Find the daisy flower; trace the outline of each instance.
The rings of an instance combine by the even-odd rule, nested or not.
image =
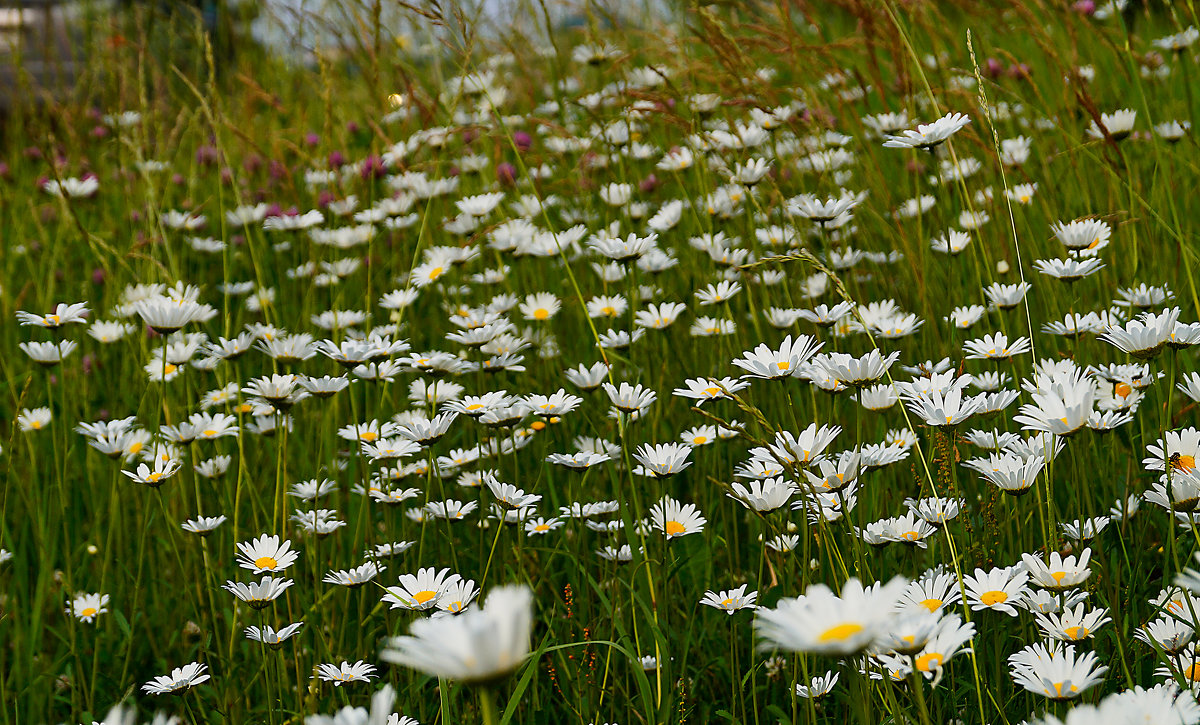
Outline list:
[[[751,510],[762,512],[773,511],[786,505],[797,490],[795,484],[780,477],[749,481],[748,485],[733,483],[730,487],[732,492],[727,495]]]
[[[67,613],[86,623],[93,623],[97,616],[108,612],[109,594],[86,593],[77,595],[72,601],[67,609]]]
[[[802,194],[787,201],[787,211],[792,214],[825,225],[846,215],[865,199],[865,193],[857,194],[844,191],[838,198],[821,199],[809,194]]]
[[[683,504],[668,496],[653,505],[650,512],[650,519],[654,527],[666,535],[668,540],[702,531],[707,521],[701,514],[694,504]]]
[[[808,361],[824,344],[811,337],[804,335],[797,336],[794,341],[790,334],[783,341],[778,349],[772,349],[764,343],[757,346],[753,351],[744,353],[741,358],[733,360],[732,364],[748,372],[742,378],[780,379],[795,375],[802,365]]]
[[[1009,200],[1022,205],[1026,205],[1030,204],[1037,190],[1038,186],[1037,182],[1019,184],[1011,188],[1005,190],[1005,195]]]
[[[1106,516],[1098,516],[1091,518],[1069,522],[1059,522],[1059,529],[1066,538],[1077,543],[1086,543],[1100,534],[1112,520]]]
[[[298,552],[291,550],[290,541],[281,541],[279,536],[265,534],[248,542],[238,542],[237,547],[239,552],[238,563],[242,568],[249,569],[255,574],[266,572],[279,573],[291,566],[298,558]]]
[[[247,627],[244,631],[246,638],[252,641],[260,642],[274,649],[278,649],[290,638],[298,632],[304,622],[296,622],[277,630],[268,625]]]
[[[822,675],[818,675],[813,677],[808,685],[797,683],[795,687],[795,693],[797,697],[817,700],[829,694],[837,683],[839,678],[839,673],[830,671]]]
[[[181,526],[182,530],[202,536],[208,536],[218,527],[228,519],[224,514],[214,517],[199,516],[194,519],[187,520]]]
[[[894,616],[893,607],[908,583],[901,577],[896,577],[887,583],[864,588],[858,579],[851,577],[837,596],[824,584],[811,585],[801,597],[782,599],[775,608],[757,608],[754,624],[762,649],[780,649],[791,652],[805,652],[839,656],[855,655],[865,649],[878,636],[883,633]]]
[[[1019,414],[1013,417],[1014,422],[1021,423],[1024,430],[1042,431],[1059,436],[1069,436],[1085,427],[1094,409],[1096,386],[1092,379],[1082,376],[1074,376],[1070,378],[1062,378],[1043,392],[1035,392],[1031,394],[1032,403],[1020,406]]]
[[[1002,331],[992,335],[986,335],[982,338],[971,340],[964,343],[964,350],[967,354],[967,359],[1009,360],[1014,356],[1031,351],[1030,341],[1024,337],[1016,339],[1010,344],[1006,335]]]
[[[963,114],[953,112],[929,124],[919,124],[915,130],[904,130],[898,135],[889,135],[883,145],[888,148],[910,148],[926,150],[930,150],[947,140],[955,133],[970,123],[970,118]]]
[[[1134,630],[1134,636],[1138,639],[1153,647],[1161,648],[1166,654],[1173,656],[1181,652],[1192,642],[1195,632],[1193,627],[1170,616],[1164,616]]]
[[[939,389],[932,389],[922,392],[910,387],[902,390],[902,397],[909,410],[921,418],[927,425],[937,427],[950,427],[957,426],[976,413],[984,405],[984,400],[977,396],[964,398],[963,389],[970,380],[959,378],[947,388],[945,392]]]
[[[728,302],[734,296],[741,291],[742,287],[738,282],[734,281],[725,280],[715,284],[709,284],[704,288],[696,291],[695,295],[701,305],[706,306]]]
[[[991,483],[1007,494],[1018,496],[1028,493],[1045,466],[1047,460],[1041,455],[1033,455],[1027,458],[1007,452],[1002,454],[993,454],[985,459],[973,459],[965,464],[976,470]]]
[[[1073,251],[1078,251],[1098,249],[1107,245],[1112,233],[1111,227],[1104,221],[1097,219],[1078,219],[1066,223],[1058,222],[1051,225],[1051,231],[1060,243],[1067,249]]]
[[[45,315],[40,315],[23,311],[16,311],[16,317],[22,326],[36,326],[47,328],[57,328],[72,323],[86,323],[89,310],[86,302],[72,304],[62,303],[57,304],[54,311]]]
[[[674,389],[673,394],[677,396],[695,400],[698,407],[709,401],[721,399],[730,399],[729,394],[739,392],[749,387],[751,383],[734,378],[727,377],[723,378],[697,378],[685,380],[685,387]],[[1198,392],[1200,389],[1200,374],[1196,374],[1198,381],[1196,385]],[[1196,394],[1200,398],[1200,392]]]
[[[136,471],[121,470],[123,474],[127,476],[135,482],[156,488],[164,484],[183,465],[181,460],[173,458],[165,459],[161,456],[155,458],[153,470],[144,463],[139,465]]]
[[[314,679],[319,679],[326,682],[331,682],[337,687],[354,682],[368,682],[372,679],[378,677],[375,666],[360,660],[352,664],[344,660],[340,665],[322,663],[316,666]]]
[[[449,586],[459,581],[461,577],[457,574],[451,574],[449,567],[439,571],[434,567],[418,569],[417,575],[405,574],[400,577],[399,586],[387,587],[381,601],[391,604],[392,609],[400,608],[420,611],[434,608]]]
[[[52,420],[52,413],[50,407],[40,407],[32,409],[22,409],[18,415],[16,420],[19,430],[26,432],[41,430],[47,426]]]
[[[835,352],[820,357],[815,360],[838,382],[851,387],[862,388],[873,383],[884,376],[899,357],[900,352],[893,352],[883,357],[877,349],[872,349],[868,354],[857,358],[851,355]]]
[[[990,304],[1001,309],[1011,309],[1019,305],[1032,285],[1026,282],[1008,285],[995,282],[984,289],[985,296]]]
[[[1093,651],[1076,658],[1074,645],[1051,642],[1049,646],[1038,643],[1026,647],[1009,657],[1010,674],[1015,682],[1031,692],[1055,701],[1074,699],[1103,679],[1103,674],[1109,669],[1105,666],[1097,667],[1098,655]]]
[[[601,385],[615,408],[625,413],[641,412],[650,406],[657,399],[657,394],[654,390],[638,384],[632,386],[625,382],[621,382],[619,388],[610,383],[606,382]]]
[[[525,401],[533,410],[534,414],[543,417],[561,416],[574,410],[583,402],[582,398],[568,393],[562,388],[550,395],[531,394],[525,397]]]
[[[375,562],[370,561],[357,567],[347,570],[333,570],[327,573],[323,579],[326,583],[344,586],[351,588],[358,588],[373,580],[381,572],[387,567],[379,566]]]
[[[677,474],[691,465],[691,461],[687,460],[691,453],[692,445],[673,443],[663,444],[642,444],[632,456],[640,463],[645,474],[657,478],[664,478]]]
[[[934,238],[931,242],[931,247],[933,251],[945,254],[956,255],[963,251],[971,240],[970,235],[964,232],[956,230],[949,230],[945,236]]]
[[[176,668],[168,675],[156,677],[142,686],[144,692],[155,695],[169,694],[189,689],[210,679],[210,675],[205,672],[207,666],[197,662],[193,662],[180,668]]]
[[[437,607],[440,611],[455,615],[462,614],[478,595],[479,591],[474,580],[460,579],[446,586],[438,600]]]
[[[544,535],[563,526],[565,522],[558,518],[553,518],[547,519],[543,517],[531,518],[524,523],[524,530],[527,536]]]
[[[1002,612],[1015,618],[1018,614],[1017,606],[1027,592],[1026,585],[1028,574],[1023,568],[1017,567],[995,568],[988,572],[977,567],[973,576],[964,574],[963,581],[967,591],[967,601],[973,611],[990,610]]]
[[[1050,614],[1034,613],[1035,620],[1046,637],[1057,641],[1074,642],[1092,638],[1100,627],[1111,621],[1106,609],[1098,609],[1088,612],[1084,612],[1084,604],[1079,604],[1073,609],[1064,609],[1061,614]]]
[[[915,668],[927,678],[937,678],[945,664],[957,654],[972,651],[969,649],[962,649],[963,645],[969,642],[976,635],[975,625],[971,623],[963,623],[956,613],[940,620],[934,634],[913,657]]]
[[[77,343],[70,340],[66,340],[59,342],[24,342],[18,343],[18,347],[29,356],[32,361],[46,368],[52,367],[59,364],[76,349]]]
[[[657,304],[649,304],[646,309],[635,312],[634,319],[634,324],[641,328],[654,329],[663,329],[673,324],[686,309],[686,304],[675,302],[665,302]]]
[[[758,596],[757,592],[746,592],[747,585],[743,584],[735,589],[716,592],[707,590],[699,603],[725,611],[729,616],[741,609],[756,609],[755,602]]]
[[[897,610],[912,606],[922,606],[933,614],[962,600],[957,578],[953,574],[935,569],[925,572],[922,576],[908,584],[896,603]]]
[[[1087,131],[1088,135],[1094,139],[1104,139],[1106,136],[1120,142],[1131,135],[1136,119],[1136,111],[1129,109],[1121,109],[1110,113],[1102,113],[1099,122],[1092,120]]]
[[[527,586],[504,586],[493,590],[482,607],[468,611],[458,616],[415,620],[410,627],[410,634],[388,640],[379,656],[385,661],[409,667],[436,677],[469,682],[495,681],[517,669],[528,655],[533,622],[533,593]]]
[[[1087,581],[1091,573],[1088,564],[1091,553],[1090,548],[1085,548],[1078,558],[1071,556],[1064,557],[1057,551],[1051,552],[1048,564],[1040,558],[1026,553],[1022,553],[1022,562],[1029,575],[1033,585],[1055,592],[1060,592],[1080,587]]]
[[[1147,446],[1147,451],[1150,455],[1142,460],[1142,464],[1147,470],[1160,471],[1170,471],[1175,474],[1190,474],[1197,469],[1197,456],[1200,456],[1200,430],[1192,427],[1176,431],[1166,430],[1164,437]]]
[[[284,593],[294,582],[289,579],[275,579],[269,576],[264,576],[259,583],[252,582],[248,585],[239,582],[227,581],[223,588],[233,594],[240,600],[245,602],[255,609],[263,609]]]
[[[1109,325],[1104,333],[1099,336],[1099,340],[1110,344],[1140,360],[1148,360],[1158,355],[1171,337],[1180,313],[1180,308],[1176,307],[1158,314],[1145,313],[1137,319],[1128,322],[1123,326]]]
[[[1068,283],[1077,281],[1096,272],[1106,265],[1098,258],[1062,259],[1037,260],[1033,262],[1034,268],[1045,275],[1053,277]]]
[[[561,301],[551,292],[541,292],[527,296],[518,308],[524,319],[539,322],[548,320],[555,316],[561,308]]]

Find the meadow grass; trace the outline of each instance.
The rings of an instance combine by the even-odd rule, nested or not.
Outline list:
[[[676,6],[666,18],[630,17],[588,4],[581,29],[551,28],[535,2],[513,26],[488,34],[430,5],[404,38],[390,37],[365,3],[360,36],[300,62],[245,43],[226,58],[189,17],[138,12],[85,19],[88,63],[73,94],[14,109],[5,126],[0,280],[3,488],[0,498],[0,719],[6,723],[149,721],[156,710],[187,723],[329,723],[336,723],[433,722],[966,722],[1197,722],[1195,508],[1200,499],[1196,279],[1195,10],[1191,1],[1117,11],[1088,2],[844,2]],[[272,601],[242,602],[232,591],[266,577],[291,584]],[[246,629],[303,624],[277,648],[246,637]],[[886,142],[941,118],[922,149]],[[623,382],[655,399],[621,403]],[[1077,266],[1070,282],[1044,272]],[[1028,283],[1024,296],[992,288]]]

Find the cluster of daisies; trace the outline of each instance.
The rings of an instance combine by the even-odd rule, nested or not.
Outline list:
[[[650,99],[673,80],[669,66],[634,66],[595,91],[568,77],[529,113],[507,113],[506,56],[494,56],[483,70],[448,80],[438,99],[454,109],[451,127],[419,127],[381,154],[305,170],[296,182],[322,202],[307,212],[264,203],[219,210],[221,225],[197,209],[157,212],[172,249],[222,272],[213,287],[188,280],[128,284],[101,315],[86,301],[16,315],[20,324],[47,338],[19,343],[28,360],[52,373],[83,347],[137,356],[155,413],[65,422],[134,484],[166,494],[188,471],[212,492],[228,490],[288,454],[288,469],[320,472],[279,488],[272,523],[245,541],[229,496],[179,496],[177,525],[200,550],[215,534],[242,571],[221,589],[262,619],[241,631],[265,652],[313,635],[303,622],[266,618],[305,609],[276,605],[310,586],[288,572],[301,559],[293,535],[318,552],[328,536],[356,555],[338,569],[324,553],[322,585],[369,591],[381,610],[401,610],[412,627],[355,660],[314,664],[311,679],[338,687],[380,678],[376,660],[467,683],[487,683],[515,671],[531,653],[534,590],[488,580],[498,539],[507,530],[520,547],[558,538],[611,579],[721,522],[756,522],[764,560],[792,563],[799,574],[768,607],[765,581],[731,580],[688,596],[751,632],[776,669],[784,652],[814,655],[841,668],[796,683],[786,696],[828,698],[846,671],[917,688],[940,685],[952,659],[977,656],[972,644],[981,630],[1024,619],[1041,638],[1006,654],[1011,683],[1049,701],[1074,700],[1105,680],[1107,659],[1089,647],[1113,617],[1089,592],[1092,552],[1117,546],[1105,538],[1148,502],[1183,531],[1200,524],[1200,430],[1160,425],[1158,399],[1200,403],[1200,373],[1176,373],[1200,338],[1166,282],[1118,287],[1114,299],[1033,324],[1030,300],[1049,287],[1041,308],[1109,270],[1106,256],[1126,243],[1105,214],[1056,221],[1045,230],[1056,251],[1017,270],[1001,259],[963,307],[928,299],[932,320],[889,298],[853,299],[907,260],[899,251],[858,249],[862,211],[926,231],[930,258],[945,266],[976,253],[992,218],[1033,203],[1036,181],[955,196],[997,164],[1026,179],[1035,145],[1026,135],[997,138],[998,157],[981,160],[950,151],[972,118],[916,96],[907,103],[935,120],[920,124],[905,111],[867,114],[845,133],[813,124],[818,110],[812,89],[796,88],[786,105],[726,103],[719,94],[693,94],[671,107]],[[1155,680],[1070,710],[1066,722],[1121,721],[1151,711],[1165,722],[1199,722],[1200,655],[1194,641],[1200,572],[1186,568],[1150,602],[1134,631],[1142,653],[1158,659]],[[1083,494],[1051,505],[1054,462],[1136,422],[1155,430],[1141,466],[1151,485],[1102,502]],[[1004,564],[970,567],[953,547],[953,521],[978,515],[985,499],[1037,515],[1045,545]],[[870,143],[928,166],[924,193],[885,210],[859,189],[857,143]],[[882,517],[877,494],[892,466],[920,471],[938,446],[962,455],[951,485],[925,468],[928,483]],[[863,584],[871,550],[954,555],[873,584]],[[387,684],[362,708],[306,721],[416,723],[394,712],[397,691]],[[1139,143],[1133,110],[1100,114],[1076,135],[1106,143]],[[209,664],[196,661],[143,684],[145,694],[181,693],[210,681]],[[42,190],[74,205],[108,193],[97,176],[45,180]],[[105,592],[71,592],[66,613],[87,625],[123,604]],[[500,168],[472,141],[481,133],[503,134],[523,155]],[[450,567],[426,535],[473,551],[483,529],[487,560]],[[993,120],[1040,130],[1058,123],[1006,103],[991,109]],[[855,104],[865,91],[846,72],[821,78],[819,91]],[[56,424],[51,406],[19,410],[14,425],[31,437]],[[669,148],[650,143],[657,118],[670,113],[692,124]],[[837,582],[810,581],[814,540],[841,566]],[[906,355],[931,327],[953,346],[929,361]],[[651,384],[646,360],[681,350],[666,387]],[[575,62],[605,67],[623,55],[609,46],[584,46]],[[316,290],[328,290],[339,305],[287,320]],[[673,198],[662,179],[704,178],[703,193]],[[596,182],[573,199],[550,182],[579,173]],[[420,125],[409,104],[378,122],[390,130]],[[401,244],[412,263],[392,270],[371,255]],[[338,441],[329,461],[310,461],[322,426]],[[1191,124],[1176,120],[1153,128],[1162,140],[1179,141]],[[250,275],[247,243],[281,272]],[[135,113],[108,119],[118,136],[144,121]],[[768,422],[763,401],[779,401],[791,418]],[[1159,41],[1181,53],[1195,41],[1195,32]],[[660,658],[638,652],[630,666],[655,670]],[[730,453],[691,469],[709,445]],[[241,231],[242,241],[202,235],[218,227]],[[951,84],[968,89],[975,75],[958,74]],[[126,722],[130,713],[118,707],[105,722]],[[561,127],[531,121],[547,115],[567,120]],[[1039,351],[1069,344],[1069,358]],[[1088,82],[1081,67],[1066,82]],[[169,168],[145,161],[146,175]],[[83,326],[91,342],[68,337]]]

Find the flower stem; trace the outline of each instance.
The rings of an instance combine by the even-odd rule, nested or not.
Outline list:
[[[499,715],[492,689],[485,686],[478,689],[481,716],[483,725],[499,725]]]

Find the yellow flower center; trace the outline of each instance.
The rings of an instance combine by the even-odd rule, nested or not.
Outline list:
[[[670,520],[665,523],[664,528],[665,532],[669,537],[683,534],[686,532],[686,528],[681,522]]]
[[[1127,383],[1122,382],[1115,384],[1114,390],[1114,394],[1122,398],[1125,398],[1132,393],[1132,386]]]
[[[818,642],[823,643],[840,641],[844,641],[863,631],[863,626],[858,623],[843,623],[830,628],[824,631],[818,638]]]
[[[546,425],[544,421],[535,421],[531,424],[531,428],[535,431],[540,431],[544,429]]]
[[[31,429],[37,430],[42,427],[42,422],[39,420],[32,420],[29,425]]]
[[[413,597],[414,601],[418,604],[424,604],[430,601],[437,595],[437,592],[432,590],[424,590],[414,594]]]
[[[915,663],[918,670],[924,672],[928,672],[940,667],[943,661],[943,657],[941,653],[931,652],[922,655],[917,658]]]
[[[733,598],[726,598],[720,601],[720,606],[723,608],[730,608],[733,603]]]
[[[1176,470],[1186,473],[1190,472],[1197,467],[1194,456],[1190,455],[1178,455],[1171,458],[1171,467]]]
[[[361,440],[369,442],[373,442],[380,437],[377,433],[370,431],[365,431],[360,434]]]
[[[1067,572],[1063,571],[1058,571],[1056,572],[1052,572],[1051,575],[1057,583],[1061,584],[1062,580],[1067,576]]]
[[[704,389],[704,393],[710,396],[716,396],[721,392],[719,388],[714,386],[710,387]]]
[[[126,452],[131,455],[134,455],[138,453],[143,449],[144,445],[142,442],[138,441],[134,442],[127,447]]]
[[[219,432],[214,429],[206,429],[200,436],[207,438],[215,437]]]
[[[1184,677],[1191,681],[1200,681],[1200,663],[1196,663],[1189,666],[1183,670]]]
[[[615,317],[617,313],[614,307],[610,306],[606,306],[599,311],[606,316]]]
[[[1064,629],[1064,633],[1069,639],[1077,641],[1084,639],[1088,636],[1089,631],[1086,627],[1080,626],[1073,626]]]
[[[97,608],[91,607],[87,607],[80,612],[80,617],[90,617],[95,616],[98,612]]]
[[[431,270],[428,275],[428,279],[431,281],[438,279],[445,271],[443,267],[439,266]]]
[[[702,435],[696,435],[691,441],[696,445],[701,445],[705,444],[708,440],[706,436]]]
[[[931,598],[920,601],[920,604],[927,608],[931,613],[935,612],[943,605],[944,601],[936,598]]]
[[[1046,688],[1045,691],[1048,697],[1055,699],[1064,699],[1068,698],[1074,693],[1078,691],[1078,688],[1074,685],[1070,685],[1066,692],[1063,691],[1063,682],[1052,683],[1053,690]]]
[[[163,478],[163,474],[157,471],[150,473],[147,477],[148,481],[156,482]]]
[[[980,596],[980,601],[986,606],[990,606],[1007,601],[1008,597],[1006,592],[999,590],[995,590],[986,592]]]
[[[47,326],[56,326],[60,324],[62,319],[57,314],[46,315],[45,319]]]
[[[790,361],[781,361],[776,363],[778,370],[788,370],[790,367]]]
[[[483,409],[485,407],[479,403],[469,404],[465,409],[468,411],[475,411]]]
[[[266,570],[273,570],[278,566],[278,562],[275,558],[268,556],[262,556],[257,558],[254,562],[255,568]]]
[[[549,315],[549,311],[544,308],[539,308],[534,311],[533,315],[534,319],[539,320],[544,320],[548,319]]]
[[[540,533],[546,532],[546,531],[550,530],[550,526],[547,524],[539,524],[534,527],[534,531]]]
[[[920,537],[919,531],[911,530],[901,534],[900,538],[906,541],[913,542],[917,541]]]
[[[164,368],[164,374],[168,375],[174,373],[178,369],[176,365],[167,363]]]

